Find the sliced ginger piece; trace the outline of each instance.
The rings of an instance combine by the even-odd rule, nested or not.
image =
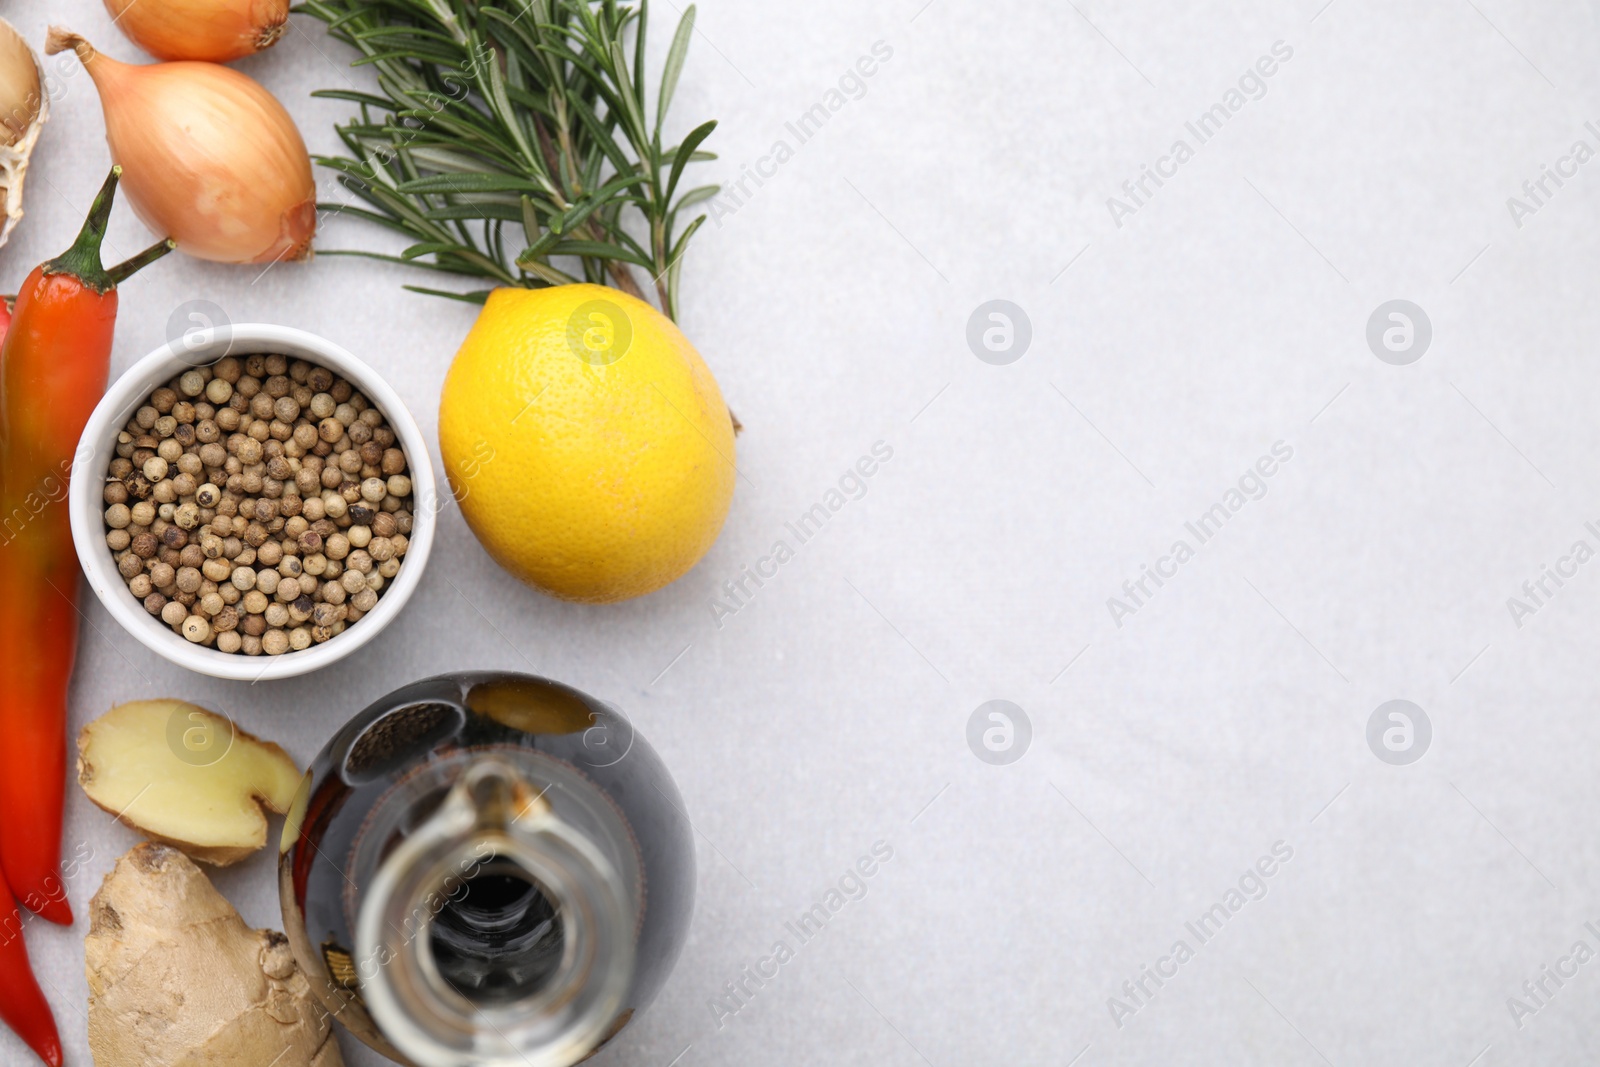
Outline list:
[[[243,731],[225,717],[181,700],[164,699],[121,704],[85,727],[78,738],[78,780],[90,800],[139,833],[179,849],[193,858],[218,866],[232,865],[266,845],[268,824],[263,807],[280,814],[288,810],[301,783],[301,773],[283,749]]]

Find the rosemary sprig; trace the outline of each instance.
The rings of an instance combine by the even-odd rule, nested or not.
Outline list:
[[[354,66],[372,66],[377,73],[378,93],[331,89],[313,94],[359,104],[359,115],[337,129],[349,155],[317,158],[361,204],[319,204],[321,209],[370,220],[404,235],[413,242],[397,256],[368,252],[346,252],[509,285],[535,287],[583,281],[605,283],[642,297],[633,266],[648,272],[663,311],[675,319],[683,253],[705,215],[683,222],[691,208],[715,195],[715,185],[678,191],[687,163],[716,157],[699,149],[717,123],[701,123],[678,144],[663,147],[662,130],[693,31],[695,8],[690,5],[680,20],[667,55],[651,116],[644,59],[650,0],[634,6],[611,0],[306,0],[294,9],[326,21],[331,34],[363,53]],[[415,291],[482,303],[489,290],[463,294],[410,286]]]

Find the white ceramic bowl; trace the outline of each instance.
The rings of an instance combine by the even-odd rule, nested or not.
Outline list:
[[[370,641],[400,613],[420,581],[434,539],[437,491],[426,442],[397,394],[369,367],[341,347],[305,331],[277,325],[245,324],[194,331],[142,358],[112,384],[87,423],[76,454],[69,492],[70,517],[75,547],[91,588],[115,620],[149,649],[182,667],[218,678],[254,681],[296,676],[326,667]],[[413,488],[413,526],[403,564],[395,578],[386,584],[374,609],[331,640],[277,656],[232,654],[188,642],[147,611],[128,589],[105,542],[103,486],[118,434],[155,389],[189,368],[208,365],[230,354],[241,357],[255,353],[280,354],[324,366],[348,380],[382,412],[407,457]]]

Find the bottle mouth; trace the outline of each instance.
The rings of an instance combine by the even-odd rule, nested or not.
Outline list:
[[[375,1023],[396,1050],[420,1067],[568,1067],[592,1053],[618,1016],[632,976],[634,950],[631,900],[623,880],[603,853],[556,814],[508,764],[490,757],[468,767],[433,815],[395,847],[375,874],[357,917],[356,942],[362,996]]]
[[[489,859],[471,878],[461,881],[458,892],[449,895],[430,926],[426,949],[436,972],[449,991],[486,1008],[508,1004],[531,997],[546,987],[559,974],[566,942],[565,917],[549,891],[513,861],[496,856]]]

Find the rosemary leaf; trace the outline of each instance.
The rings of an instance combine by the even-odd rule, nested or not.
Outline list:
[[[682,262],[689,238],[706,218],[687,214],[715,194],[713,185],[677,191],[687,165],[716,157],[700,149],[716,122],[699,123],[679,145],[662,149],[662,131],[693,37],[695,7],[688,5],[670,40],[652,114],[644,69],[650,5],[604,0],[306,0],[294,9],[324,21],[330,34],[360,53],[352,65],[373,68],[377,90],[328,89],[313,95],[354,103],[359,112],[336,129],[349,155],[317,158],[319,164],[335,172],[350,201],[325,207],[410,238],[402,253],[342,252],[510,285],[540,287],[582,280],[605,280],[630,293],[643,292],[633,269],[645,270],[666,314],[676,316]],[[408,290],[481,303],[488,290],[463,294],[407,285]]]

